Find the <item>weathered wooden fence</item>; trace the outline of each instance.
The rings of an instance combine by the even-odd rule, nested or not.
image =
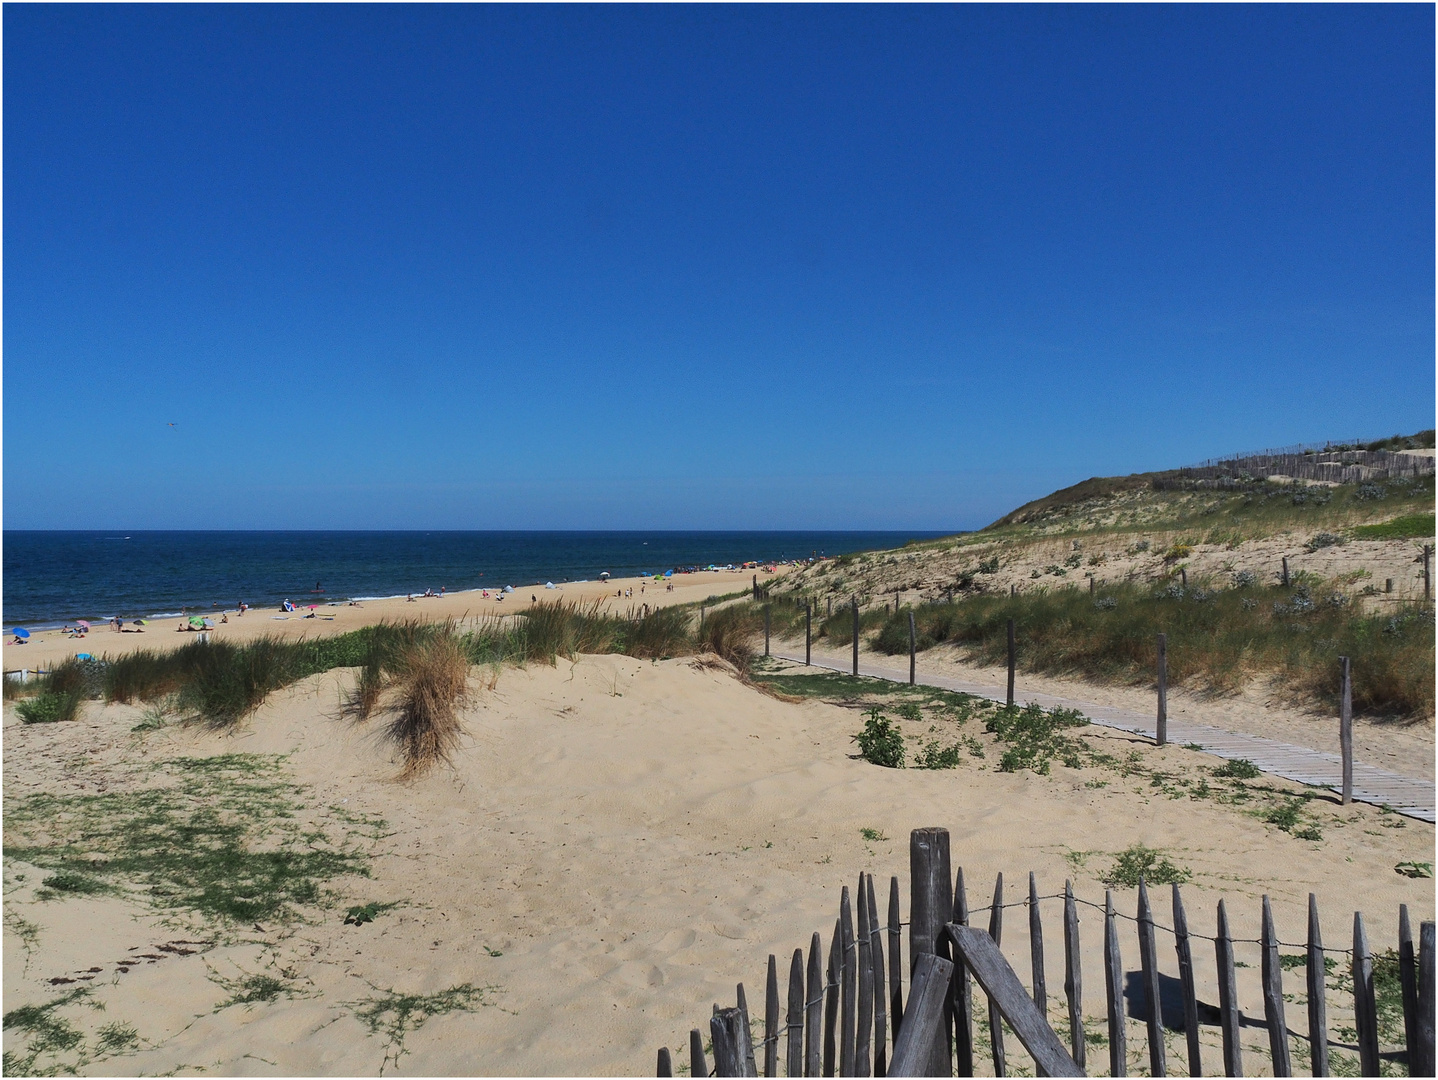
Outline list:
[[[1435,470],[1434,458],[1430,456],[1383,451],[1348,450],[1312,453],[1264,453],[1212,461],[1176,470],[1176,477],[1187,480],[1218,480],[1279,475],[1301,479],[1347,483],[1403,477],[1415,478],[1433,474]]]
[[[853,896],[845,885],[826,955],[819,932],[791,956],[786,995],[780,996],[777,958],[768,957],[761,1036],[756,1039],[742,982],[733,1008],[715,1005],[709,1024],[714,1069],[708,1065],[702,1029],[690,1032],[690,1076],[778,1076],[782,1056],[784,1076],[973,1076],[983,1045],[975,1039],[975,981],[988,1004],[979,1019],[996,1076],[1006,1076],[1011,1063],[1004,1039],[1012,1032],[1041,1076],[1086,1076],[1087,1057],[1078,913],[1081,906],[1102,910],[1107,1069],[1112,1076],[1127,1076],[1126,977],[1120,950],[1119,920],[1137,923],[1140,986],[1150,1075],[1169,1074],[1164,1027],[1183,1031],[1188,1075],[1203,1075],[1200,1016],[1212,1016],[1221,1035],[1221,1059],[1206,1062],[1227,1075],[1243,1075],[1242,1025],[1252,1026],[1239,1001],[1235,945],[1258,945],[1261,956],[1262,1026],[1268,1032],[1268,1061],[1275,1076],[1293,1076],[1292,1047],[1305,1046],[1312,1076],[1330,1076],[1327,958],[1345,956],[1351,975],[1355,1038],[1340,1046],[1357,1053],[1362,1076],[1378,1076],[1382,1059],[1404,1063],[1410,1076],[1434,1076],[1435,923],[1423,920],[1416,945],[1406,905],[1400,908],[1397,953],[1404,1025],[1404,1048],[1381,1055],[1373,957],[1362,912],[1354,912],[1352,948],[1337,949],[1323,945],[1315,897],[1309,894],[1307,941],[1300,945],[1280,941],[1267,895],[1262,901],[1260,938],[1234,938],[1225,901],[1218,902],[1214,937],[1192,931],[1178,885],[1172,887],[1172,927],[1157,923],[1146,885],[1140,883],[1135,916],[1117,912],[1111,890],[1102,905],[1078,898],[1067,881],[1062,894],[1040,896],[1032,873],[1026,898],[1005,904],[1003,874],[997,878],[985,930],[971,924],[984,909],[969,909],[962,866],[951,876],[948,830],[926,827],[910,834],[910,919],[902,922],[899,878],[890,879],[886,917],[881,924],[873,877],[861,872]],[[1041,907],[1041,902],[1061,903],[1066,1040],[1050,1025]],[[1282,947],[1303,950],[1308,1036],[1291,1033],[1286,1021]],[[1031,986],[1027,990],[1001,951],[1004,912],[1020,906],[1028,909]],[[1195,977],[1199,941],[1214,948],[1218,1007],[1199,1001]],[[1159,935],[1175,949],[1179,1005],[1162,1006]],[[901,955],[907,925],[910,984],[905,998]],[[668,1048],[658,1053],[658,1076],[674,1075]]]

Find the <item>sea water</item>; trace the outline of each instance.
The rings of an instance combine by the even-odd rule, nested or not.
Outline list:
[[[144,618],[235,607],[241,600],[255,607],[277,606],[284,598],[306,603],[395,596],[444,588],[447,592],[597,579],[602,571],[623,578],[681,568],[803,558],[893,547],[946,534],[930,532],[531,532],[221,531],[153,532],[6,530],[3,535],[3,624],[42,628],[77,619]]]

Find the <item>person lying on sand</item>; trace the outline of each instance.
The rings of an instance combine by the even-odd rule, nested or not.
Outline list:
[[[23,645],[28,644],[28,639],[22,638],[17,635],[13,639],[11,643],[13,645]]]

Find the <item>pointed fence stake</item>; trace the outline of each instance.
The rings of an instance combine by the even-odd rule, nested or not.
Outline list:
[[[1292,1075],[1282,984],[1282,976],[1278,942],[1269,897],[1264,894],[1262,902],[1262,927],[1261,931],[1262,973],[1265,1019],[1268,1029],[1273,1070],[1276,1077],[1287,1077]]]
[[[670,1051],[668,1047],[661,1047],[658,1051],[656,1077],[674,1077],[671,1055]]]
[[[854,1061],[854,1076],[869,1077],[871,1073],[872,1052],[871,1045],[873,1012],[872,948],[869,930],[869,913],[865,875],[861,872],[857,888],[856,940],[857,986],[857,1013]]]
[[[776,956],[770,953],[766,975],[766,989],[764,1031],[764,1077],[769,1078],[777,1076],[779,1001]]]
[[[834,1077],[837,1052],[836,1031],[839,1007],[839,955],[841,935],[840,920],[836,919],[828,956],[825,993],[822,1076]]]
[[[969,1078],[974,1075],[972,987],[967,966],[959,955],[955,955],[951,991],[951,1007],[954,1014],[954,1024],[956,1059],[956,1075]],[[955,885],[952,922],[964,926],[970,925],[963,866],[958,869]]]
[[[897,1044],[904,1011],[902,984],[900,887],[897,876],[892,876],[888,904],[889,976],[890,1007],[889,1011],[893,1042]]]
[[[1032,994],[1037,1009],[1047,1022],[1047,995],[1044,965],[1044,949],[1042,931],[1042,925],[1035,874],[1030,871],[1029,878],[1029,930],[1031,958]],[[1036,1075],[1044,1075],[1041,1067],[1037,1067]]]
[[[1167,744],[1167,675],[1166,634],[1160,633],[1157,637],[1157,698],[1156,743],[1159,747]]]
[[[914,613],[911,609],[908,613],[909,643],[909,685],[916,685],[916,633]]]
[[[1435,1066],[1435,921],[1423,921],[1420,925],[1418,967],[1419,1022],[1418,1027],[1420,1053],[1415,1075],[1425,1076],[1434,1074]]]
[[[1174,883],[1172,887],[1172,902],[1176,952],[1179,966],[1185,1032],[1190,1076],[1202,1076],[1198,1013],[1191,945],[1185,911],[1178,884]]]
[[[804,1076],[812,1078],[822,1076],[822,1015],[825,990],[822,960],[822,940],[819,932],[814,932],[811,941],[806,974],[805,1015],[805,1043]]]
[[[1015,676],[1016,654],[1015,625],[1011,617],[1007,622],[1007,688],[1006,703],[1009,707],[1015,704]]]
[[[1412,1070],[1418,1051],[1418,1001],[1416,959],[1408,907],[1401,903],[1399,914],[1399,936],[1398,958],[1404,1017],[1405,1040],[1410,1075],[1420,1075]]]
[[[1355,1020],[1360,1057],[1361,1074],[1366,1077],[1378,1077],[1380,1060],[1372,957],[1361,912],[1355,912],[1354,919],[1352,967],[1355,1004]]]
[[[885,962],[883,936],[879,926],[874,885],[872,873],[866,876],[866,892],[869,921],[867,930],[871,943],[871,958],[873,1005],[873,1021],[874,1077],[886,1076],[887,1058],[886,1047],[888,1035],[888,1028],[886,1011]]]
[[[1146,1005],[1148,1045],[1152,1077],[1167,1076],[1161,998],[1153,916],[1145,881],[1141,877],[1139,885],[1137,917],[1142,978]]]
[[[1308,934],[1306,964],[1306,983],[1311,1069],[1314,1077],[1330,1076],[1329,1053],[1326,1020],[1326,981],[1325,960],[1315,893],[1310,893],[1308,909]]]
[[[1126,1076],[1126,1035],[1124,1023],[1123,992],[1123,972],[1117,935],[1116,917],[1111,890],[1106,891],[1104,939],[1106,999],[1109,1041],[1110,1075],[1116,1077]]]
[[[1240,1022],[1233,946],[1225,903],[1220,899],[1218,906],[1218,930],[1215,942],[1220,1003],[1220,1015],[1225,1075],[1232,1077],[1242,1076],[1240,1036]]]
[[[696,1080],[701,1080],[709,1075],[708,1067],[704,1057],[702,1032],[698,1029],[692,1029],[690,1033],[690,1076]]]
[[[743,1028],[743,1056],[745,1071],[743,1075],[751,1077],[758,1077],[758,1072],[755,1060],[752,1028],[743,983],[738,983],[736,989],[737,1007],[742,1016]]]
[[[841,1011],[839,1053],[839,1076],[844,1077],[854,1077],[855,1032],[856,976],[855,944],[851,901],[848,887],[844,886],[841,891],[840,910],[840,991]]]
[[[1007,1075],[1002,1016],[996,1001],[990,996],[989,1001],[989,1023],[995,1073],[995,1077],[1003,1077]],[[990,912],[989,935],[997,946],[1001,945],[1003,902],[1003,874],[998,873]]]
[[[860,618],[857,597],[851,599],[852,609],[852,675],[857,676],[859,672],[859,654]]]
[[[786,1019],[786,1077],[799,1077],[804,1075],[804,1063],[805,999],[804,988],[805,970],[803,949],[795,949],[791,959],[788,986]]]
[[[1068,1009],[1072,1055],[1080,1070],[1085,1068],[1085,1048],[1086,1040],[1082,1012],[1082,983],[1078,917],[1071,881],[1065,881],[1064,927],[1065,953],[1065,993]]]

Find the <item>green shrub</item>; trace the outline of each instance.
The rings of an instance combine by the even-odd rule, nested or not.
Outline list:
[[[1141,879],[1149,886],[1185,883],[1191,879],[1191,870],[1174,865],[1162,852],[1139,843],[1132,846],[1119,854],[1112,868],[1102,881],[1109,886],[1137,887]]]
[[[1248,759],[1239,758],[1228,760],[1222,765],[1213,769],[1213,776],[1218,777],[1236,779],[1254,779],[1261,775],[1261,771]]]
[[[903,768],[905,752],[902,733],[876,706],[867,711],[864,729],[850,738],[858,743],[861,756],[871,763],[888,768]]]
[[[915,767],[921,769],[954,769],[961,763],[962,747],[957,743],[948,747],[941,747],[938,741],[932,741],[926,744],[915,760]]]
[[[22,700],[16,705],[16,711],[22,721],[27,724],[51,723],[72,720],[76,717],[81,700],[79,692],[63,692],[45,691],[34,697]]]
[[[1052,759],[1057,756],[1066,765],[1077,768],[1082,765],[1082,746],[1078,741],[1061,734],[1066,729],[1089,725],[1089,720],[1076,710],[1060,708],[1046,711],[1036,704],[1024,706],[1006,706],[996,709],[985,721],[985,729],[1009,745],[1001,757],[1000,770],[1007,772],[1029,770],[1048,775]]]

